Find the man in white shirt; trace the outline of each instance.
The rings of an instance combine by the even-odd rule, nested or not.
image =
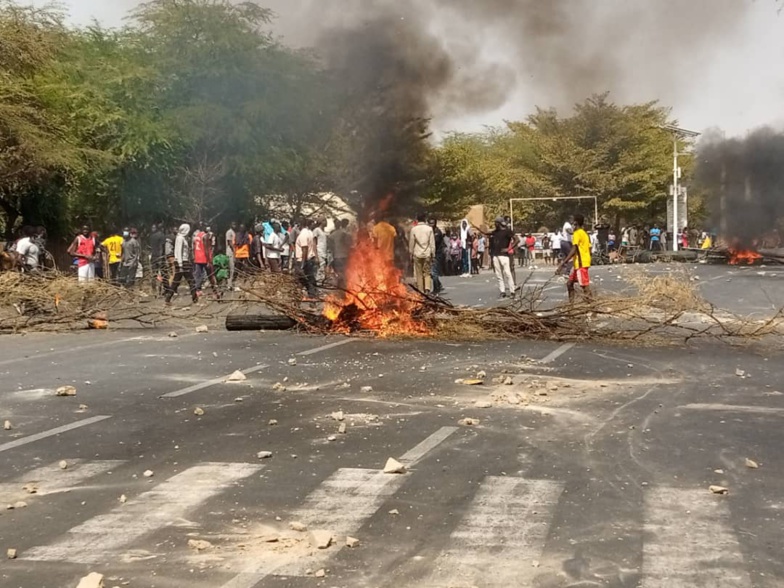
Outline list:
[[[325,230],[326,224],[326,219],[322,218],[319,218],[315,229],[313,232],[313,236],[316,242],[316,251],[318,260],[317,283],[323,283],[326,277],[328,242],[328,236]]]
[[[316,299],[318,295],[316,277],[318,265],[318,257],[316,249],[316,243],[313,231],[315,224],[313,220],[306,220],[296,240],[295,247],[296,270],[303,285],[307,290],[308,297],[311,299]]]
[[[572,248],[572,239],[574,230],[572,225],[573,217],[569,217],[569,218],[564,225],[560,235],[561,247],[561,259],[565,259],[571,254]]]
[[[427,222],[427,217],[424,213],[417,216],[417,225],[411,229],[409,241],[409,251],[413,258],[414,262],[414,270],[417,287],[420,291],[429,294],[432,290],[432,285],[431,266],[436,253],[435,236],[433,229]]]
[[[229,264],[229,273],[228,286],[231,290],[233,287],[235,272],[235,250],[236,230],[237,226],[235,222],[232,222],[229,229],[226,233],[225,238],[225,253],[228,258]]]
[[[266,237],[264,245],[265,255],[270,271],[278,274],[281,270],[280,260],[283,249],[283,238],[281,226],[278,222],[272,222],[273,233]]]
[[[21,261],[26,271],[34,271],[38,270],[40,249],[34,240],[35,234],[35,228],[26,225],[22,230],[23,238],[18,241],[15,249],[17,254],[21,257]]]

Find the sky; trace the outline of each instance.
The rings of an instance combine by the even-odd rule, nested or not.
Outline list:
[[[743,136],[752,129],[767,125],[784,128],[784,53],[784,12],[778,11],[775,0],[731,0],[746,5],[742,18],[736,18],[731,31],[711,36],[699,46],[671,52],[677,62],[672,64],[673,75],[668,77],[667,64],[640,63],[640,58],[622,60],[624,80],[619,86],[606,88],[616,102],[640,102],[656,100],[672,108],[672,114],[682,127],[698,131],[719,128],[728,136]],[[522,120],[538,106],[560,104],[551,87],[545,93],[534,72],[517,77],[514,90],[509,93],[503,106],[492,111],[464,113],[434,112],[434,124],[438,131],[479,131],[485,126],[499,126],[506,120]],[[108,26],[119,26],[128,9],[136,3],[132,0],[64,0],[65,4],[76,24],[85,24],[95,19]],[[634,52],[635,38],[639,38],[640,55],[649,55],[656,47],[645,47],[657,38],[646,26],[645,18],[627,28],[631,41],[625,41],[630,58]],[[488,35],[481,40],[484,53],[497,60],[511,59],[509,49],[501,38]],[[294,35],[299,16],[296,10],[281,9],[280,21],[274,29],[286,38],[287,31]],[[617,0],[595,0],[612,11],[627,9],[629,5]],[[299,0],[269,0],[273,7],[296,5]],[[609,41],[605,50],[612,51],[613,43]],[[688,26],[700,26],[698,20]]]

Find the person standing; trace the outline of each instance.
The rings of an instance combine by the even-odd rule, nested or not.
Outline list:
[[[316,278],[318,263],[315,239],[313,235],[314,222],[310,219],[305,221],[303,227],[300,231],[295,244],[295,257],[297,272],[303,286],[307,291],[307,295],[310,301],[315,301],[318,295]]]
[[[165,282],[166,271],[165,244],[166,238],[163,231],[163,225],[154,223],[150,237],[151,284],[153,293],[159,295]]]
[[[172,227],[165,235],[164,250],[164,254],[166,265],[165,277],[163,283],[163,293],[165,294],[171,286],[176,270],[176,263],[174,253],[174,247],[176,238],[178,231],[176,227]]]
[[[40,251],[35,239],[36,233],[34,228],[30,226],[25,226],[22,230],[23,237],[16,243],[15,248],[16,253],[20,256],[20,262],[25,272],[37,272],[39,265],[39,255]]]
[[[552,245],[551,236],[549,233],[542,236],[542,249],[544,261],[545,265],[550,265],[552,261]]]
[[[123,244],[125,240],[123,236],[115,233],[104,240],[101,244],[108,254],[108,259],[107,261],[110,281],[114,284],[118,282],[119,269],[121,265]]]
[[[236,234],[234,245],[235,267],[236,271],[246,272],[250,269],[249,267],[251,255],[252,236],[248,232],[244,224],[241,224]]]
[[[325,230],[327,223],[326,219],[322,217],[316,220],[316,227],[313,232],[313,236],[315,240],[318,260],[317,282],[321,284],[326,280],[326,275],[328,259],[328,236]]]
[[[394,264],[395,256],[395,242],[397,235],[396,229],[386,219],[382,219],[373,226],[372,233],[372,238],[377,249],[382,253],[382,257],[391,264]]]
[[[484,234],[480,234],[478,240],[478,270],[482,270],[484,266],[485,257],[487,240]]]
[[[281,231],[282,247],[280,261],[281,268],[283,272],[288,272],[290,268],[291,235],[289,229],[289,223],[285,221],[281,224],[282,233]]]
[[[560,236],[561,254],[561,258],[564,259],[571,253],[572,247],[573,231],[574,231],[572,223],[574,217],[570,217],[564,224]]]
[[[94,264],[95,258],[96,242],[90,235],[90,230],[89,226],[85,225],[72,243],[68,250],[68,254],[77,259],[77,267],[78,281],[84,283],[93,281],[95,277],[95,269]]]
[[[206,241],[207,234],[201,230],[201,224],[196,222],[192,240],[192,246],[194,270],[194,279],[196,287],[197,295],[201,294],[203,283],[209,276],[209,264]]]
[[[281,226],[277,221],[273,221],[272,226],[272,231],[265,239],[264,245],[265,255],[269,270],[273,273],[281,273],[281,256],[283,244],[283,238]]]
[[[420,292],[427,294],[431,294],[433,287],[431,269],[436,250],[435,235],[433,229],[427,222],[427,217],[424,213],[417,216],[417,225],[411,229],[409,240],[409,252],[413,259],[414,265],[414,273],[417,286]]]
[[[353,238],[348,230],[349,224],[349,219],[343,219],[338,222],[338,228],[329,235],[329,249],[332,254],[332,266],[337,278],[337,284],[339,288],[345,289],[347,285],[346,274],[350,252],[353,246]]]
[[[120,284],[127,288],[131,288],[135,282],[141,256],[141,245],[138,239],[138,231],[134,228],[129,230],[128,235],[128,239],[123,243],[120,276]]]
[[[196,286],[193,276],[192,265],[192,258],[189,237],[192,228],[187,223],[181,225],[174,243],[174,254],[175,270],[172,283],[166,294],[165,301],[166,305],[171,305],[171,301],[173,297],[177,292],[181,282],[185,278],[190,288],[191,299],[194,304],[198,302]]]
[[[225,235],[225,253],[228,259],[229,269],[228,287],[232,290],[234,283],[236,264],[235,252],[236,232],[236,223],[232,222]]]
[[[591,264],[591,245],[590,238],[584,228],[584,217],[581,215],[574,215],[575,228],[573,236],[572,249],[569,254],[559,266],[556,275],[560,274],[563,269],[568,264],[573,261],[573,267],[567,281],[567,289],[570,302],[574,302],[576,296],[575,287],[575,283],[580,285],[586,298],[590,300],[591,294],[589,271]]]
[[[650,251],[661,251],[662,249],[661,243],[662,237],[662,232],[658,224],[654,224],[653,228],[649,230],[650,246]]]
[[[531,233],[527,233],[525,240],[526,254],[526,258],[528,265],[529,269],[533,269],[535,262],[536,242],[537,242],[536,238]]]
[[[515,289],[515,281],[512,272],[510,256],[514,254],[516,242],[516,238],[514,234],[506,225],[503,218],[499,217],[495,220],[495,230],[491,233],[490,242],[490,250],[494,268],[498,282],[501,298],[506,298],[514,295]]]
[[[438,226],[437,218],[431,217],[428,222],[434,233],[435,245],[435,254],[431,269],[431,277],[433,285],[433,289],[432,293],[437,295],[444,291],[440,277],[445,268],[446,262],[446,250],[445,235]]]

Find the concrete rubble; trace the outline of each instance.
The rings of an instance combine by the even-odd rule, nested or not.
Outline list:
[[[13,428],[12,424],[9,420],[5,420],[3,426],[4,430],[12,430]]]
[[[402,474],[406,472],[406,467],[401,463],[393,458],[389,458],[387,461],[383,470],[387,474]]]
[[[346,539],[346,546],[350,548],[354,548],[358,546],[359,546],[360,542],[359,539],[353,537],[347,536]]]
[[[188,542],[188,547],[197,551],[203,551],[211,548],[214,546],[209,541],[203,540],[190,539]]]
[[[728,488],[722,486],[716,485],[712,485],[708,488],[713,494],[724,495],[728,494],[729,492]]]
[[[7,559],[16,559],[17,555],[17,550],[10,547],[7,551]]]
[[[759,468],[759,464],[755,461],[749,458],[745,458],[745,466],[750,469],[757,469]]]
[[[82,578],[76,588],[104,588],[104,575],[94,572],[93,572]]]
[[[204,416],[205,412],[201,407],[196,407],[194,410],[194,415],[197,416]]]
[[[64,397],[65,396],[76,396],[77,392],[76,388],[72,386],[63,386],[56,389],[56,396]]]
[[[312,546],[319,550],[327,549],[332,544],[333,538],[333,532],[326,530],[312,530],[309,534],[309,540]]]
[[[204,325],[199,325],[201,326],[196,327],[195,332],[200,334],[209,332],[209,330],[208,326]]]
[[[261,451],[257,453],[257,458],[260,459],[268,459],[272,457],[273,453],[269,451]]]
[[[68,468],[68,462],[65,460],[61,460],[58,465],[61,470],[64,470]]]
[[[303,532],[307,531],[307,526],[304,524],[298,521],[293,521],[289,523],[289,528],[294,531],[299,532]]]
[[[243,373],[241,371],[237,370],[227,377],[226,382],[242,382],[247,380],[247,376]]]

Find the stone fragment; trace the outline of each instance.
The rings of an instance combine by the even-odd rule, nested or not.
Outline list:
[[[190,539],[188,542],[188,547],[197,551],[203,551],[212,548],[213,546],[209,541],[203,540]]]
[[[199,417],[204,416],[205,412],[201,407],[196,407],[194,410],[194,415]]]
[[[273,453],[269,451],[261,451],[257,453],[257,458],[262,459],[268,459],[272,457]]]
[[[335,435],[330,435],[327,439],[329,442],[333,442],[337,440],[337,437]]]
[[[68,468],[68,464],[66,460],[61,460],[58,465],[61,470],[64,470]]]
[[[76,588],[104,588],[104,575],[94,572],[93,572],[82,578]]]
[[[387,474],[402,474],[406,472],[406,467],[401,463],[393,458],[389,458],[387,461],[383,471]]]
[[[18,501],[13,504],[13,509],[20,509],[25,508],[28,506],[26,502],[22,501]]]
[[[3,427],[5,431],[12,430],[13,428],[12,423],[8,420],[5,420]]]
[[[326,576],[326,572],[324,568],[317,570],[314,575],[317,578],[323,578]]]
[[[123,504],[125,504],[127,502],[127,498],[124,494],[120,496],[119,501]]]
[[[331,544],[333,540],[333,532],[326,530],[312,530],[309,534],[309,540],[312,546],[318,549],[327,549]]]
[[[88,405],[84,404],[80,404],[79,406],[79,410],[81,411],[85,411],[89,409]]]
[[[492,407],[492,403],[488,401],[478,401],[475,403],[475,407],[479,409],[487,409]]]
[[[241,371],[237,370],[227,377],[226,382],[242,382],[247,380],[247,376],[243,373]]]
[[[468,386],[480,386],[484,384],[484,381],[480,379],[460,379],[455,381],[456,385],[457,384]]]
[[[755,461],[749,458],[745,458],[745,464],[747,468],[752,469],[757,469],[759,468],[759,464]]]
[[[17,550],[10,547],[7,551],[7,558],[10,559],[16,559],[17,555]]]
[[[346,546],[350,548],[354,548],[358,546],[360,543],[359,539],[352,537],[348,536],[347,538],[346,536]]]
[[[487,375],[485,371],[479,371],[477,374],[477,379],[484,380],[486,379]]]
[[[144,477],[149,478],[153,477],[154,476],[154,472],[151,470],[146,470],[143,474]]]
[[[22,488],[26,493],[31,494],[35,494],[38,492],[38,488],[37,484],[33,483],[27,483]]]
[[[208,326],[204,325],[201,325],[195,328],[196,333],[207,333],[210,331],[209,330]]]
[[[347,430],[347,427],[346,423],[341,423],[338,430],[339,434],[346,434]]]
[[[286,388],[282,383],[278,382],[273,385],[273,390],[281,392],[285,392]]]
[[[401,515],[398,509],[391,509],[388,514],[395,516]]]
[[[288,365],[291,366],[296,366],[297,364],[297,359],[295,358],[290,358],[288,361]]]
[[[510,376],[508,376],[504,379],[503,384],[509,386],[514,385],[514,381],[512,377]]]
[[[294,531],[299,532],[303,532],[307,531],[307,526],[304,524],[298,521],[293,521],[289,523],[289,528]]]
[[[169,338],[178,338],[178,334],[175,332],[170,332],[168,335]]]
[[[745,371],[740,369],[736,369],[735,374],[737,376],[743,378],[745,375]]]
[[[714,494],[725,495],[729,492],[728,488],[721,486],[715,485],[711,485],[709,488],[710,492]]]
[[[543,397],[548,396],[549,393],[547,389],[539,389],[535,392],[536,396]]]
[[[478,419],[470,418],[465,418],[461,420],[457,423],[463,426],[474,426],[478,425],[480,421]]]
[[[368,394],[373,392],[373,390],[372,386],[363,386],[360,391],[364,394]]]
[[[75,396],[77,392],[75,387],[71,386],[63,386],[56,389],[56,396]]]
[[[345,420],[345,416],[343,411],[336,411],[338,412],[334,412],[330,415],[333,420],[341,422]]]
[[[278,421],[275,419],[271,419],[268,423],[269,426],[274,426],[278,425]]]

